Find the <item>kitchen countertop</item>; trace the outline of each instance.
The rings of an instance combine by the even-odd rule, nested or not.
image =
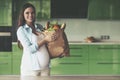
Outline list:
[[[120,45],[120,41],[105,41],[95,42],[91,42],[79,41],[69,41],[69,44],[73,44],[80,45],[84,44],[89,45],[115,45],[113,44],[117,45]]]
[[[35,77],[31,76],[22,77],[22,78],[18,75],[3,75],[1,76],[0,74],[0,80],[120,80],[120,76],[54,76],[44,77],[34,76]]]
[[[113,44],[118,45],[120,45],[120,41],[105,41],[97,42],[93,42],[89,43],[91,42],[79,41],[69,41],[69,44],[82,45],[82,44],[85,45],[115,45]],[[17,42],[12,42],[12,44],[17,44]]]

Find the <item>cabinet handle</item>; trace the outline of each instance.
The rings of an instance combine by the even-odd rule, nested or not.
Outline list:
[[[62,61],[60,64],[83,64],[81,63],[74,63],[64,62],[62,63]]]
[[[111,62],[99,62],[96,64],[120,64],[120,63],[119,63],[115,62],[117,63]]]
[[[77,48],[69,48],[72,49],[82,49],[84,48],[80,48],[76,47]]]
[[[8,55],[0,55],[0,57],[8,57]]]
[[[120,49],[120,48],[97,48],[100,49],[107,49],[105,50],[110,49]]]
[[[7,63],[0,63],[0,65],[5,65],[9,63]]]
[[[70,55],[70,57],[82,57],[82,55]]]

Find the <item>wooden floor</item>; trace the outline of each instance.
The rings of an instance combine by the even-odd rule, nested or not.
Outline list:
[[[15,76],[11,75],[13,76],[8,75],[10,76],[1,75],[0,78],[0,80],[120,80],[120,76],[57,76],[43,77],[30,77],[32,76],[26,77],[22,77],[22,78],[19,76],[17,76],[13,75]]]

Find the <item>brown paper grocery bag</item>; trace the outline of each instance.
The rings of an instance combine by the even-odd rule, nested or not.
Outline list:
[[[47,47],[50,55],[51,60],[53,58],[62,57],[67,56],[65,57],[70,56],[69,46],[67,37],[64,31],[64,30],[66,26],[65,24],[60,25],[62,26],[58,25],[56,26],[60,26],[58,27],[60,28],[56,29],[55,30],[57,37],[58,38],[54,41],[47,43]],[[47,22],[46,31],[49,27]],[[50,32],[52,31],[47,31],[47,34],[49,34],[49,32],[52,33]],[[44,31],[44,33],[45,33],[45,32]]]

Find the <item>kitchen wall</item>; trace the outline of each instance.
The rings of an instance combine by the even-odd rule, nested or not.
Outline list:
[[[100,39],[101,37],[101,35],[109,35],[110,37],[110,39],[108,40],[113,41],[120,41],[120,21],[113,20],[115,21],[109,20],[96,20],[80,19],[52,19],[48,21],[58,21],[58,23],[64,23],[64,22],[66,23],[66,27],[65,31],[67,35],[69,41],[84,41],[85,38],[90,36],[94,36],[96,38]],[[45,25],[46,21],[42,21],[37,23],[42,23],[40,24]]]

